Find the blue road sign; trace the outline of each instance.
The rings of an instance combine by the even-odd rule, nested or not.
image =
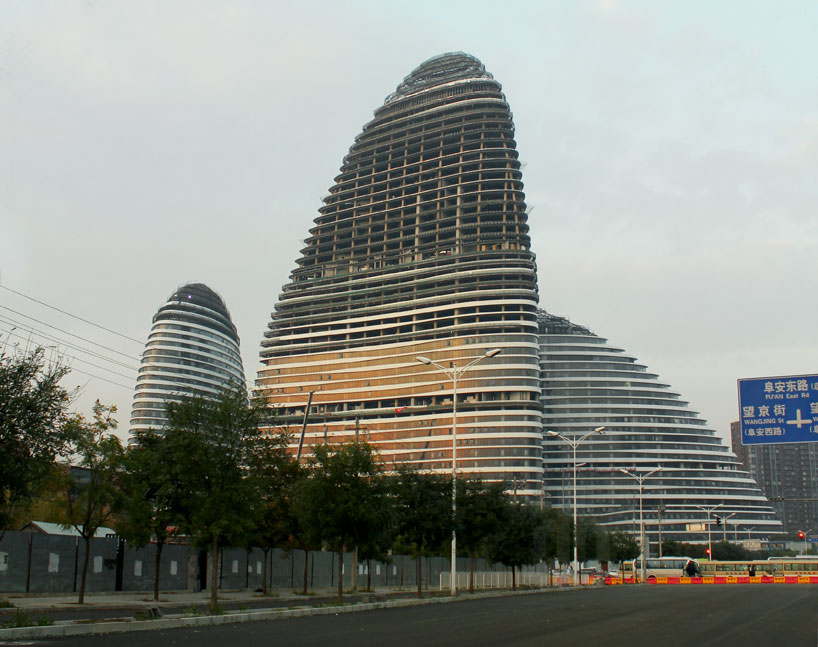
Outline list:
[[[809,543],[818,543],[818,537],[808,537],[807,539]]]
[[[742,379],[738,380],[739,407],[742,445],[810,442],[818,442],[818,375]]]

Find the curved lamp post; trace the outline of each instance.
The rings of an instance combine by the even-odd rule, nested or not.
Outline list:
[[[639,492],[640,514],[640,560],[641,564],[640,573],[640,579],[643,584],[646,580],[646,562],[645,539],[645,529],[643,515],[643,483],[649,477],[663,469],[662,467],[659,467],[641,476],[624,469],[620,469],[619,471],[633,478],[638,482]]]
[[[447,368],[425,356],[417,356],[416,360],[425,365],[430,365],[439,369],[452,381],[453,387],[452,449],[452,516],[453,522],[451,546],[451,595],[455,596],[457,591],[456,582],[456,486],[457,463],[456,454],[457,430],[457,383],[460,376],[476,364],[484,359],[494,357],[502,352],[502,349],[496,348],[486,352],[463,367],[459,369],[456,362],[452,362],[452,368]]]
[[[712,548],[711,525],[711,516],[714,511],[722,507],[724,504],[722,503],[712,507],[696,506],[697,508],[706,512],[708,516],[707,526],[708,534],[708,559],[713,560]]]
[[[601,433],[606,427],[600,426],[576,440],[562,435],[553,431],[547,431],[547,434],[553,437],[560,438],[571,446],[573,451],[573,527],[574,531],[573,535],[573,554],[574,586],[578,586],[580,581],[579,574],[578,549],[578,528],[577,505],[577,467],[576,454],[577,446],[589,437],[597,433]]]
[[[726,538],[727,534],[727,524],[729,519],[738,514],[739,513],[735,512],[728,515],[721,517],[723,529],[723,540],[726,544],[727,540]]]

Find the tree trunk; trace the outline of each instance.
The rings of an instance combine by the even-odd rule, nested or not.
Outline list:
[[[338,574],[337,593],[337,603],[342,603],[343,587],[343,567],[344,545],[342,541],[339,544],[339,557],[337,573]]]
[[[84,555],[84,559],[81,576],[81,580],[78,599],[78,604],[84,604],[87,576],[87,572],[90,555],[90,536],[82,536],[85,546]]]
[[[350,583],[351,581],[350,590],[352,593],[357,592],[357,546],[351,551],[351,574]]]
[[[515,592],[516,590],[516,567],[512,565],[512,588]]]
[[[305,547],[304,549],[305,557],[303,573],[303,587],[302,594],[305,595],[307,594],[308,584],[308,572],[309,554],[309,550]]]
[[[417,576],[417,597],[422,599],[422,557],[419,550],[416,558]]]
[[[369,593],[372,589],[371,588],[371,560],[367,560],[367,590]]]
[[[217,582],[218,570],[217,566],[218,560],[218,534],[214,534],[212,540],[211,581],[210,611],[213,615],[217,608]]]
[[[161,566],[161,559],[164,543],[163,541],[157,541],[156,548],[154,578],[154,600],[159,601],[159,593],[160,585],[159,587]]]
[[[263,556],[262,579],[262,590],[263,596],[268,596],[268,557],[270,549],[265,547],[263,550]]]
[[[470,563],[469,586],[469,593],[474,593],[474,575],[475,557],[473,552],[470,556]]]

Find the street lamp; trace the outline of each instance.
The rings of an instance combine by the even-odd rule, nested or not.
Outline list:
[[[576,454],[577,446],[593,434],[600,433],[606,428],[601,426],[586,434],[577,440],[572,439],[553,431],[547,431],[548,435],[559,438],[566,442],[572,447],[573,453],[573,527],[574,531],[573,536],[573,555],[574,587],[579,585],[578,539],[577,497],[577,467]]]
[[[757,527],[751,527],[747,528],[748,538],[748,542],[751,538],[751,531],[755,529]]]
[[[638,482],[639,492],[640,520],[640,559],[641,563],[640,574],[640,581],[645,584],[646,578],[646,559],[647,555],[645,549],[645,529],[643,515],[643,485],[645,480],[654,474],[662,470],[662,467],[658,467],[653,470],[645,474],[640,476],[634,473],[624,469],[620,469],[619,471],[633,478]]]
[[[734,529],[734,543],[738,544],[738,526],[740,522],[736,520],[735,520],[730,523],[733,525]]]
[[[711,560],[713,559],[712,551],[711,530],[711,521],[710,517],[713,512],[725,504],[718,504],[718,505],[711,507],[696,506],[697,508],[707,512],[708,516],[707,526],[708,534],[708,555]]]
[[[723,540],[726,544],[727,540],[726,537],[726,533],[727,523],[729,519],[737,514],[738,513],[730,513],[732,514],[726,516],[722,516],[723,532]]]
[[[453,387],[452,449],[452,522],[453,520],[451,547],[451,595],[456,596],[456,487],[457,461],[456,457],[457,445],[457,383],[460,376],[476,364],[484,359],[494,357],[502,352],[502,349],[496,348],[486,352],[463,367],[459,369],[456,362],[452,362],[452,368],[447,368],[427,357],[417,355],[416,360],[425,365],[430,365],[439,369],[452,381]]]

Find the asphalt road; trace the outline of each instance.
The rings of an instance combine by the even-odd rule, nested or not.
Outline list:
[[[166,646],[213,647],[231,645],[267,647],[274,642],[292,647],[304,645],[419,647],[466,645],[470,647],[546,645],[596,647],[657,645],[661,647],[692,646],[744,647],[817,645],[818,629],[818,585],[721,585],[717,586],[656,586],[610,587],[463,601],[454,603],[274,621],[141,633],[59,639],[59,647],[109,645],[114,639],[118,647]]]

